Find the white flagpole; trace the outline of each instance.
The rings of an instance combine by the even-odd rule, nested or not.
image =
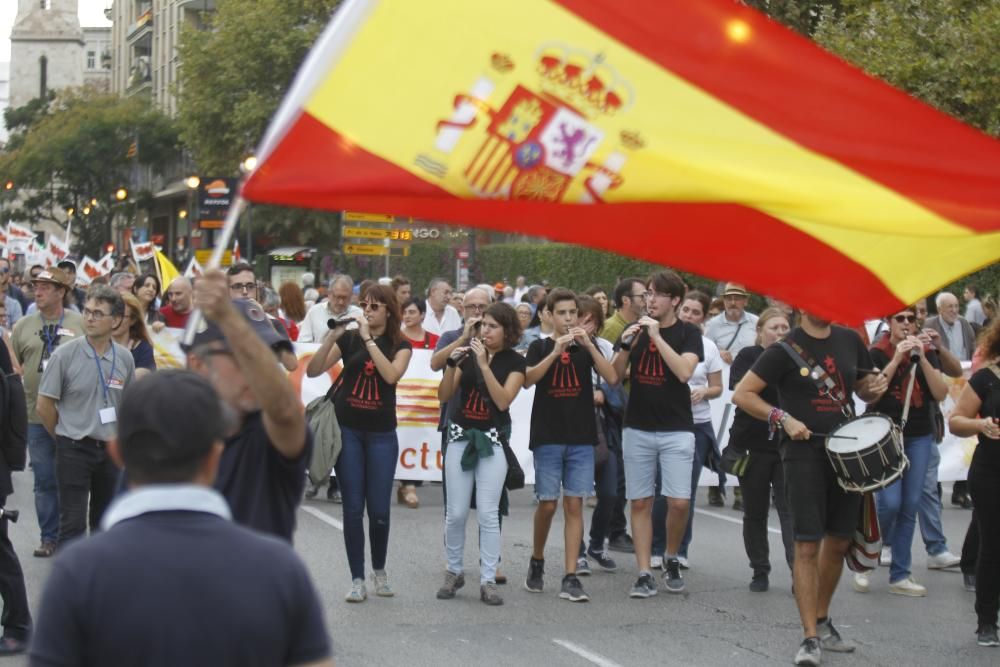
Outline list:
[[[248,203],[239,194],[229,209],[227,216],[216,240],[213,251],[207,264],[204,268],[206,271],[219,268],[225,251],[229,246],[238,221]],[[202,315],[200,309],[194,309],[190,316],[183,337],[183,343],[191,346],[194,337],[202,322]]]

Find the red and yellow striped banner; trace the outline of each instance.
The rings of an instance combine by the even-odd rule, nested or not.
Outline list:
[[[633,0],[627,3],[591,0],[513,0],[503,3],[439,0],[424,3],[354,0],[346,2],[309,57],[262,144],[257,168],[244,185],[244,196],[254,201],[329,209],[371,210],[529,234],[605,249],[721,279],[742,281],[752,288],[846,323],[889,312],[1000,257],[1000,143],[861,73],[760,14],[728,0]]]

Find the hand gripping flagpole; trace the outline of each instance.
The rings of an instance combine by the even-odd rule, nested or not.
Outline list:
[[[219,268],[224,252],[228,248],[238,221],[248,202],[243,199],[242,195],[238,195],[229,210],[216,241],[208,263],[204,268],[206,270]],[[195,308],[191,313],[186,326],[182,340],[185,345],[191,345],[197,331],[200,327],[203,319],[200,309]]]

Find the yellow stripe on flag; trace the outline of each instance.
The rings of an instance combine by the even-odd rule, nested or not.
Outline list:
[[[621,185],[604,193],[606,202],[657,201],[736,203],[756,208],[825,243],[872,270],[903,302],[920,296],[910,277],[917,266],[924,286],[931,279],[945,284],[953,272],[940,254],[940,241],[946,238],[953,253],[984,266],[1000,255],[1000,234],[978,235],[835,161],[801,146],[666,70],[557,5],[535,0],[511,0],[501,5],[463,0],[440,0],[434,3],[376,3],[366,24],[348,45],[339,64],[304,106],[310,114],[362,148],[462,198],[476,197],[468,176],[473,173],[481,193],[510,185],[510,155],[497,153],[485,130],[491,119],[484,111],[447,151],[440,150],[438,122],[453,117],[455,96],[481,94],[478,106],[498,112],[519,85],[545,99],[548,94],[577,108],[606,138],[588,160],[599,165],[620,164]],[[579,60],[604,79],[617,82],[626,100],[614,115],[587,112],[587,101],[579,92],[543,77],[539,58],[546,53]],[[574,204],[586,196],[580,177],[571,181],[562,200]],[[418,165],[428,162],[446,166],[443,177]],[[638,148],[621,138],[638,138]],[[344,100],[364,100],[364,104],[342,104]],[[393,83],[374,88],[372,81]]]

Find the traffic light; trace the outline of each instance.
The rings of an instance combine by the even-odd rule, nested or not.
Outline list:
[[[122,187],[115,192],[115,197],[117,201],[125,201],[128,196],[128,192],[126,188]]]
[[[14,187],[14,182],[11,180],[7,180],[4,185],[4,189],[8,191],[12,190]]]
[[[104,249],[105,254],[113,253],[115,250],[115,244],[110,242],[105,244]]]

